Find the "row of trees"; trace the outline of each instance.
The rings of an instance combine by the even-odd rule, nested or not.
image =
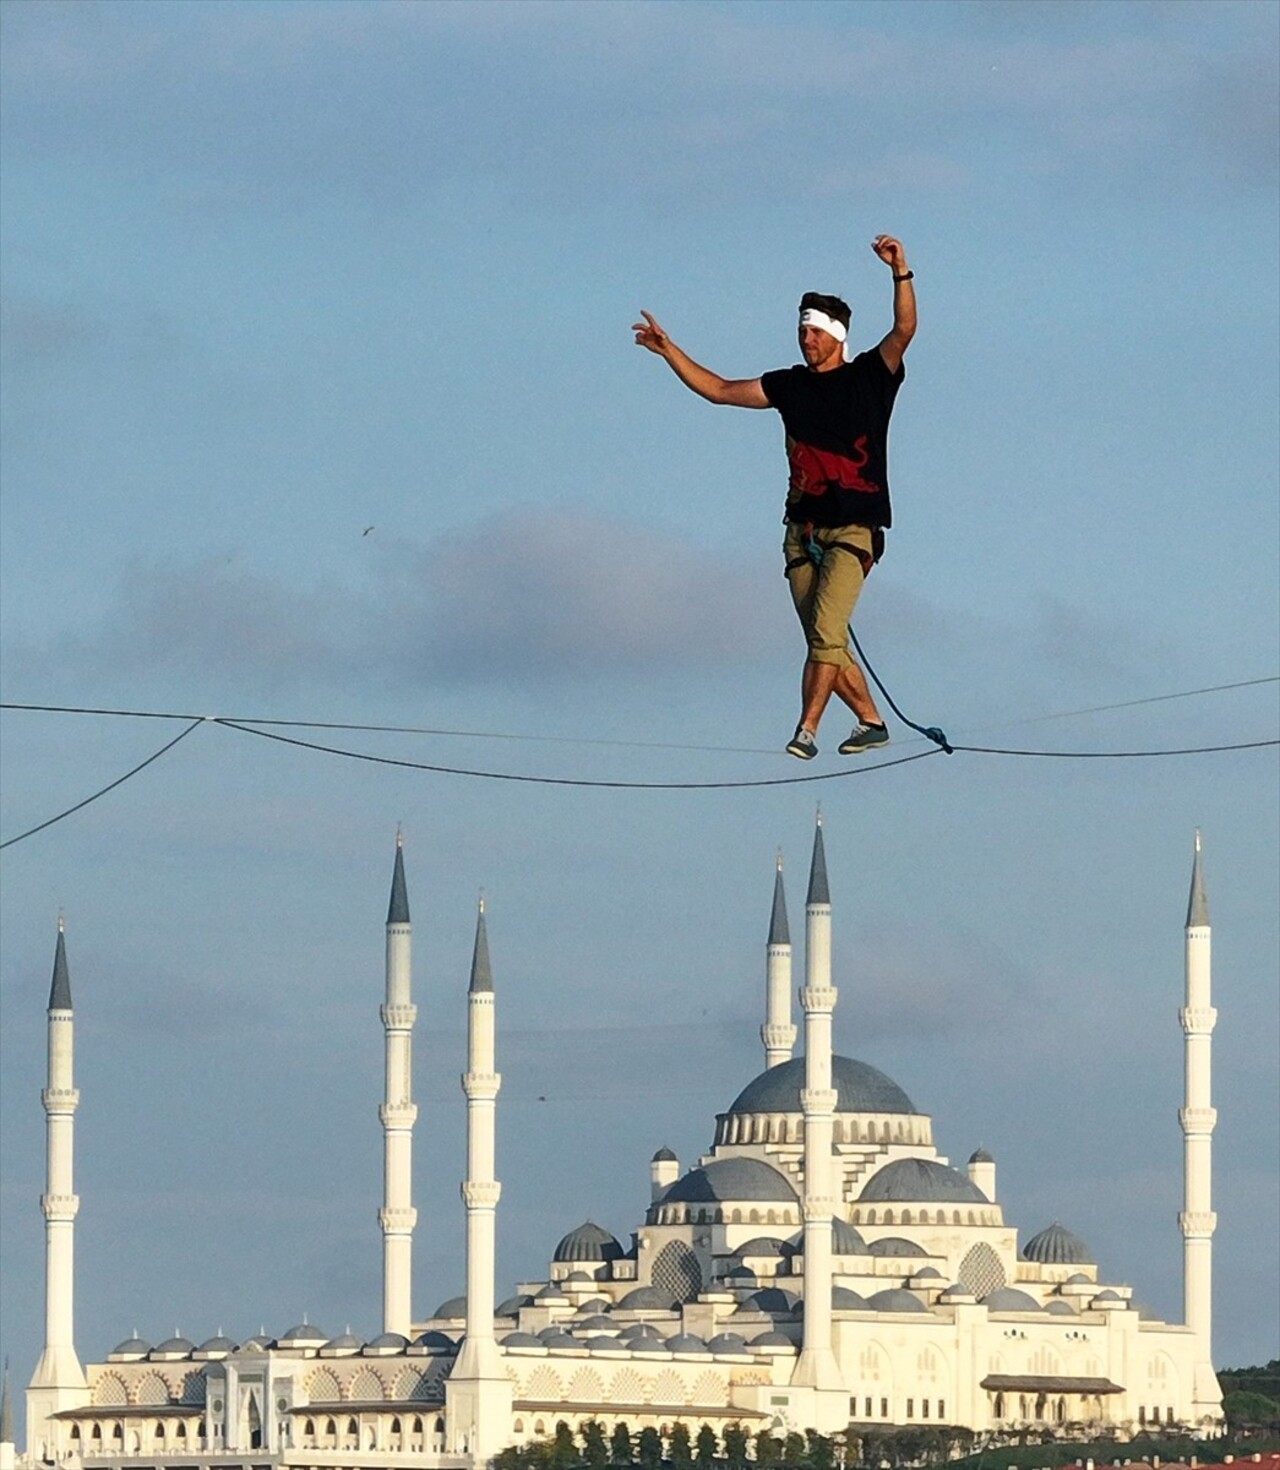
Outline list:
[[[674,1424],[664,1438],[655,1427],[644,1427],[635,1436],[624,1422],[609,1430],[597,1421],[588,1421],[577,1438],[565,1422],[558,1423],[553,1438],[505,1448],[494,1460],[495,1470],[606,1470],[610,1467],[640,1466],[640,1470],[721,1470],[838,1470],[861,1464],[898,1466],[943,1461],[972,1449],[975,1437],[968,1429],[942,1426],[914,1429],[855,1430],[833,1437],[811,1431],[778,1437],[766,1430],[753,1434],[736,1423],[726,1427],[721,1438],[711,1426],[703,1423],[694,1433],[683,1422]]]

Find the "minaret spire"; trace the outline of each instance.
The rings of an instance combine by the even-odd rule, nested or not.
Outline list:
[[[799,994],[805,1022],[805,1085],[800,1097],[804,1120],[803,1248],[804,1322],[801,1350],[791,1384],[814,1391],[814,1409],[809,1421],[823,1433],[839,1429],[848,1416],[848,1398],[841,1390],[841,1379],[832,1344],[832,1219],[837,1203],[832,1151],[834,1115],[838,1095],[832,1084],[832,1019],[837,997],[831,974],[831,909],[823,840],[821,813],[818,809],[806,907],[805,985]]]
[[[1211,934],[1202,863],[1201,836],[1197,829],[1185,935],[1185,1004],[1180,1016],[1185,1039],[1185,1097],[1179,1117],[1184,1137],[1184,1208],[1178,1219],[1184,1242],[1184,1321],[1197,1337],[1193,1398],[1196,1418],[1221,1418],[1221,1390],[1212,1368],[1212,1237],[1217,1224],[1211,1197],[1211,1145],[1217,1114],[1211,1103],[1211,1041],[1217,1014],[1211,1003]]]
[[[63,1429],[53,1416],[61,1410],[82,1405],[88,1397],[85,1377],[74,1346],[74,1222],[79,1204],[73,1181],[74,1119],[80,1096],[74,1085],[74,1021],[63,917],[59,914],[57,936],[47,1016],[48,1049],[47,1084],[41,1097],[46,1114],[46,1189],[40,1200],[46,1224],[45,1315],[44,1347],[27,1393],[28,1448],[38,1461],[60,1459],[65,1452]]]
[[[502,1188],[495,1175],[496,1099],[502,1080],[496,1069],[495,996],[487,933],[484,893],[480,895],[468,992],[468,1067],[461,1081],[467,1101],[467,1176],[460,1188],[466,1211],[467,1275],[465,1336],[446,1386],[447,1421],[450,1453],[466,1455],[473,1466],[485,1466],[509,1440],[512,1390],[494,1334],[496,1259],[496,1210]]]
[[[385,1095],[379,1114],[384,1136],[384,1198],[379,1220],[383,1237],[383,1331],[411,1336],[412,1237],[417,1215],[412,1203],[412,1133],[417,1111],[412,1099],[412,1034],[417,1012],[411,1000],[411,960],[412,932],[405,876],[402,833],[398,828],[392,882],[386,925],[385,999],[380,1012],[385,1034]]]
[[[770,1068],[791,1059],[797,1030],[791,1020],[792,953],[783,880],[783,858],[780,850],[777,855],[772,907],[766,955],[766,1018],[760,1032],[766,1055],[766,1067]]]

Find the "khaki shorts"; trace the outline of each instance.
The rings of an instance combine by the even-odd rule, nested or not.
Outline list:
[[[783,549],[792,597],[806,636],[810,661],[847,667],[855,665],[849,648],[848,625],[867,574],[876,557],[875,532],[871,527],[856,525],[808,530],[803,526],[788,525]],[[825,552],[821,567],[815,566],[805,549],[810,536]]]

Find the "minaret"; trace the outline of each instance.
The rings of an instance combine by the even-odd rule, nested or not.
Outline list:
[[[1186,1003],[1179,1016],[1185,1037],[1185,1071],[1184,1104],[1179,1116],[1184,1138],[1184,1208],[1178,1219],[1184,1241],[1184,1321],[1197,1337],[1193,1400],[1196,1419],[1221,1417],[1221,1391],[1212,1368],[1212,1237],[1217,1221],[1211,1206],[1211,1142],[1217,1113],[1211,1104],[1211,1040],[1217,1014],[1211,1003],[1211,928],[1203,875],[1200,834],[1197,830],[1185,934]]]
[[[838,994],[831,980],[831,910],[820,811],[816,828],[806,904],[805,986],[799,991],[805,1026],[805,1085],[800,1097],[804,1120],[803,1250],[804,1321],[802,1346],[792,1380],[793,1385],[817,1390],[812,1421],[822,1433],[844,1427],[848,1414],[848,1396],[840,1393],[840,1376],[832,1345],[832,1218],[836,1205],[832,1149],[834,1113],[837,1095],[832,1085],[832,1017]]]
[[[467,1176],[461,1190],[466,1212],[466,1333],[446,1388],[447,1440],[450,1453],[466,1455],[474,1466],[484,1465],[511,1440],[512,1389],[493,1331],[496,1260],[496,1209],[502,1189],[495,1176],[496,1097],[502,1080],[495,1069],[495,1000],[482,895],[479,906],[468,995],[468,1068],[461,1081],[467,1100]]]
[[[765,1048],[767,1069],[791,1059],[797,1030],[791,1021],[791,990],[792,978],[791,945],[783,881],[783,859],[780,851],[777,856],[773,902],[767,946],[766,969],[766,1020],[761,1029],[761,1039]]]
[[[412,931],[404,871],[402,835],[398,832],[392,885],[386,927],[385,1000],[380,1012],[385,1034],[385,1097],[379,1113],[384,1135],[384,1201],[378,1216],[383,1236],[383,1331],[411,1336],[411,1283],[412,1237],[417,1215],[412,1203],[412,1133],[417,1110],[412,1100],[412,1034],[417,1011],[411,1000],[411,959]]]
[[[64,1409],[81,1406],[88,1401],[86,1380],[74,1346],[73,1311],[74,1222],[79,1203],[73,1184],[74,1115],[80,1099],[73,1078],[74,1020],[63,922],[60,917],[47,1016],[48,1045],[47,1086],[41,1096],[46,1115],[46,1189],[40,1201],[46,1222],[45,1317],[44,1348],[27,1392],[27,1447],[37,1460],[62,1457],[61,1430],[51,1416]]]
[[[13,1470],[16,1458],[16,1447],[14,1442],[9,1375],[9,1362],[6,1356],[3,1367],[3,1377],[0,1383],[0,1470]]]

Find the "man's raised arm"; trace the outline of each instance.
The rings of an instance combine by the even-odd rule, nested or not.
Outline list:
[[[765,409],[771,406],[765,395],[759,379],[727,380],[696,363],[673,342],[650,313],[642,310],[643,321],[633,324],[635,343],[663,358],[683,383],[694,392],[713,403],[748,408]]]
[[[912,278],[901,241],[886,235],[879,235],[872,241],[872,248],[880,259],[890,266],[894,282],[894,325],[879,344],[879,353],[891,373],[896,373],[901,365],[903,356],[916,331],[917,323],[916,301]]]

